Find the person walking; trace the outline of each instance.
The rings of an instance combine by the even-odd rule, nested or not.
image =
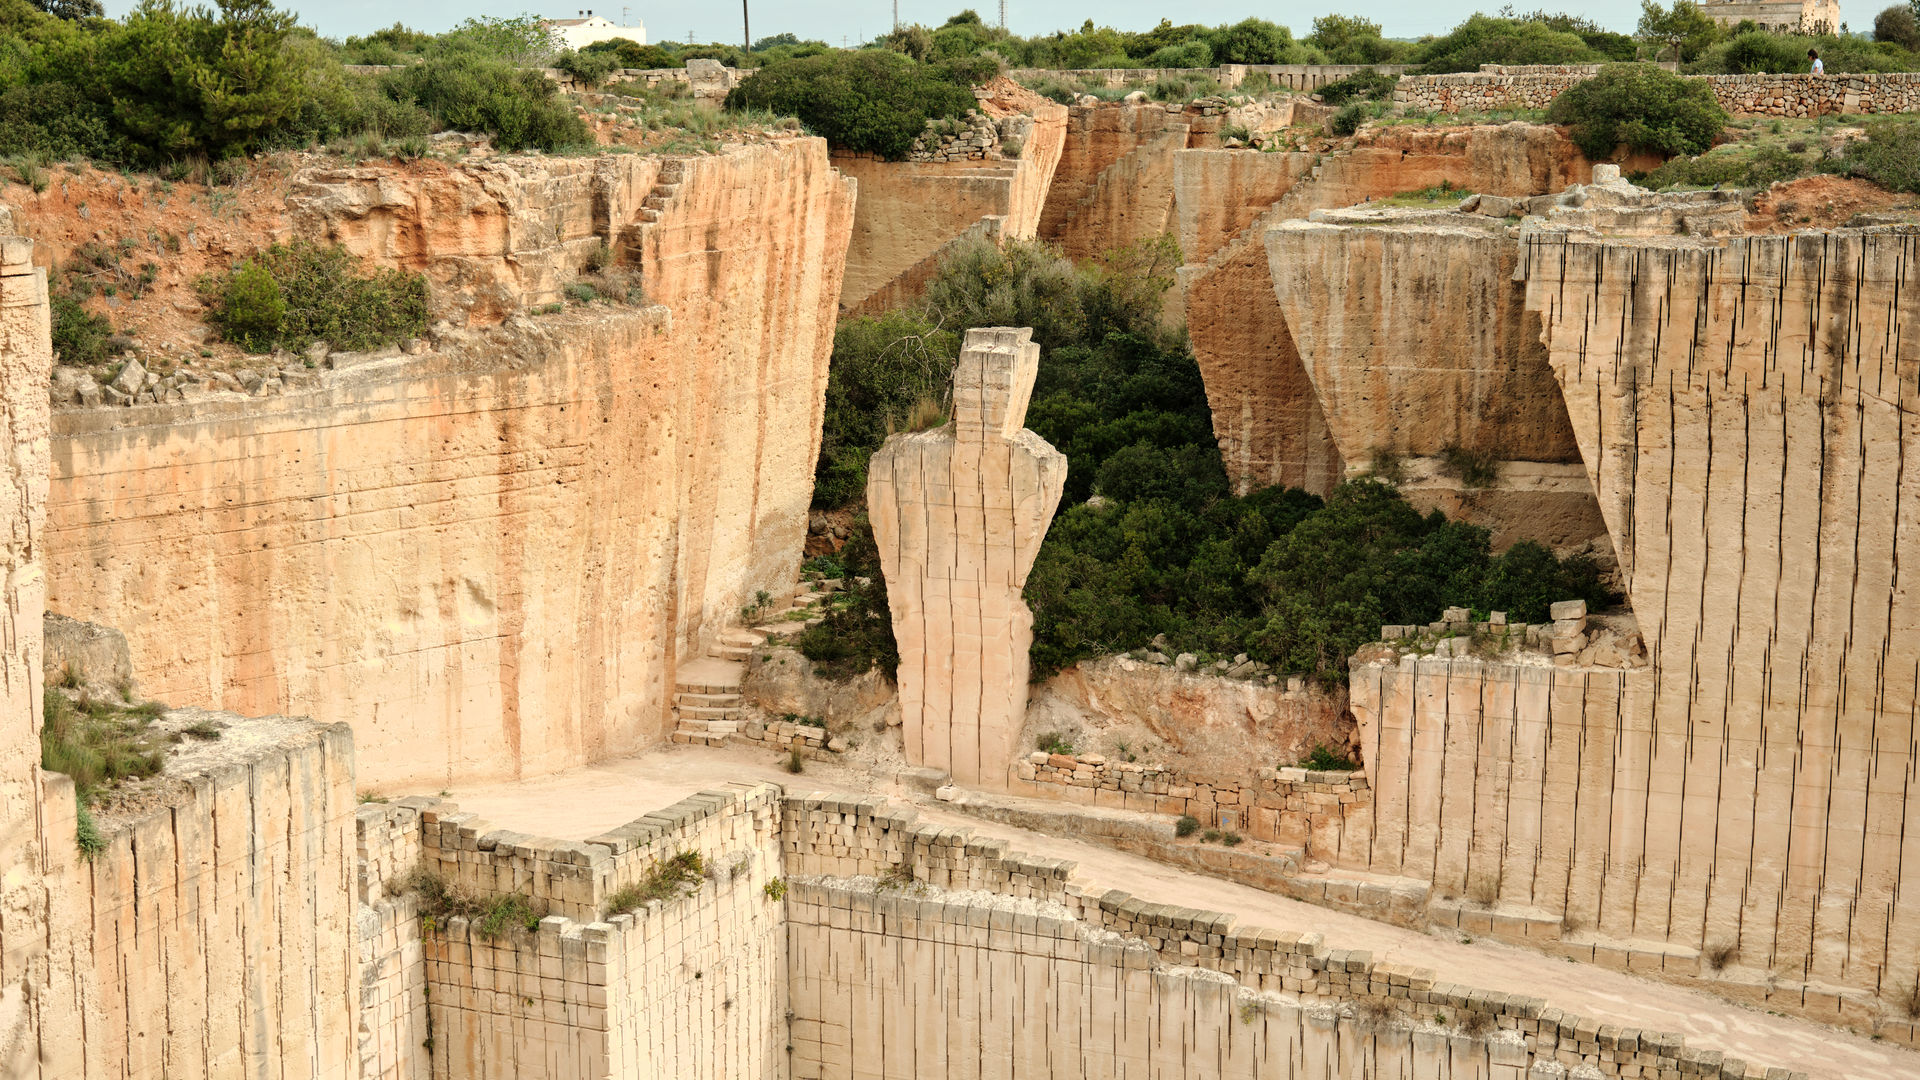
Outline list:
[[[1807,55],[1810,62],[1810,70],[1812,74],[1820,75],[1824,73],[1824,66],[1823,62],[1819,57],[1817,51],[1813,49],[1809,49]]]

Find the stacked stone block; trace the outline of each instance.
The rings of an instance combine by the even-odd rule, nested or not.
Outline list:
[[[1772,74],[1684,76],[1705,80],[1720,106],[1731,114],[1800,117],[1843,114],[1905,113],[1920,110],[1920,73],[1859,73],[1855,74]],[[1395,105],[1414,112],[1482,112],[1502,110],[1544,110],[1562,92],[1597,73],[1597,66],[1544,66],[1510,67],[1484,64],[1478,72],[1440,75],[1401,76],[1394,93]]]
[[[792,873],[841,877],[868,876],[926,884],[949,890],[978,890],[1025,898],[1060,899],[1076,864],[1063,860],[1009,855],[1005,841],[977,837],[968,829],[916,824],[914,810],[894,807],[881,797],[839,798],[817,795],[787,798],[781,817],[782,845],[787,869]]]

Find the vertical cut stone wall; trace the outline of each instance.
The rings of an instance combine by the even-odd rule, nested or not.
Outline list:
[[[33,242],[23,237],[0,236],[0,456],[0,626],[0,1075],[29,1077],[37,1075],[36,987],[47,975],[48,897],[40,876],[49,866],[44,848],[50,830],[72,821],[71,786],[54,779],[43,792],[39,740],[42,717],[42,617],[46,586],[43,566],[45,506],[48,471],[48,375],[52,359],[46,274],[32,265]],[[47,814],[43,808],[65,797],[66,812]]]
[[[1022,426],[1040,356],[1029,329],[970,329],[955,374],[952,423],[931,431],[890,436],[871,462],[867,494],[901,657],[898,678],[906,753],[910,761],[950,771],[960,783],[1004,786],[1026,710],[1031,617],[1020,593],[1063,491],[1067,464],[1064,455]]]
[[[219,742],[199,745],[204,757],[188,768],[169,764],[181,785],[155,809],[126,816],[95,811],[106,846],[89,860],[79,857],[69,818],[46,840],[54,916],[46,980],[36,989],[42,1076],[85,1080],[260,1075],[351,1076],[359,1069],[353,874],[356,854],[351,730],[277,718],[230,724],[221,739],[246,739],[245,747],[217,759]]]
[[[222,395],[171,405],[65,410],[57,415],[48,539],[52,606],[124,631],[147,691],[166,702],[254,713],[301,713],[354,724],[366,787],[437,790],[455,781],[539,775],[649,746],[665,737],[673,672],[683,656],[696,656],[757,592],[792,582],[804,538],[852,193],[817,139],[799,139],[681,162],[631,241],[653,308],[591,307],[442,336],[435,352],[326,372],[307,390],[267,399]],[[428,267],[453,275],[513,262],[490,244],[524,240],[545,267],[577,247],[593,245],[591,187],[570,173],[561,198],[552,179],[508,192],[547,209],[474,215],[486,229],[485,256]],[[405,262],[406,217],[368,213],[337,230],[380,258]],[[434,201],[418,191],[406,213],[435,218]]]

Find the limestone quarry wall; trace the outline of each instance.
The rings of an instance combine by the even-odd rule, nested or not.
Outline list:
[[[95,814],[106,846],[88,861],[74,845],[71,786],[64,788],[65,813],[44,837],[53,914],[47,959],[33,992],[41,1077],[75,1078],[273,1075],[350,1076],[356,1067],[353,884],[355,849],[352,732],[295,720],[275,719],[229,724],[218,741],[176,746],[153,808]]]
[[[971,1077],[1167,1075],[1493,1078],[1560,1076],[1570,1065],[1596,1076],[1753,1075],[1747,1062],[1686,1045],[1681,1035],[1606,1026],[1550,1007],[1546,999],[1441,982],[1431,970],[1373,960],[1370,953],[1331,948],[1321,933],[1241,927],[1232,914],[1167,905],[1076,878],[1072,864],[1022,858],[965,830],[921,826],[876,798],[836,799],[813,796],[786,799],[788,868],[786,912],[791,980],[793,1076]]]
[[[1141,240],[1162,235],[1172,229],[1172,153],[1187,146],[1197,118],[1188,116],[1184,106],[1110,104],[1071,107],[1066,125],[1063,151],[1038,225],[1038,237],[1055,244],[1071,259],[1088,259]]]
[[[385,359],[323,375],[307,390],[272,399],[221,395],[168,405],[65,411],[57,415],[48,536],[52,608],[123,629],[149,694],[172,703],[350,721],[357,731],[363,785],[441,787],[452,780],[534,775],[645,747],[664,736],[673,666],[702,647],[754,592],[792,581],[803,539],[852,193],[810,138],[682,161],[683,178],[630,233],[653,309],[590,307],[492,329],[443,333],[431,355]]]
[[[586,844],[568,845],[496,831],[470,848],[459,842],[466,863],[487,863],[496,875],[479,895],[530,894],[550,914],[532,932],[519,927],[488,937],[474,921],[458,916],[425,936],[435,1076],[573,1079],[587,1077],[785,1078],[788,974],[783,905],[768,885],[782,874],[779,791],[763,785],[696,797]],[[682,896],[599,917],[620,878],[620,863],[639,870],[680,850],[698,851],[705,861],[704,876]],[[614,875],[589,878],[591,901],[569,919],[549,876],[533,864],[539,854],[559,863],[587,848]],[[462,816],[428,813],[423,858],[435,865],[435,839],[464,841]]]
[[[1349,464],[1366,464],[1342,456],[1287,318],[1276,298],[1264,233],[1275,225],[1326,208],[1338,207],[1449,182],[1470,190],[1510,196],[1551,192],[1590,178],[1590,166],[1560,131],[1544,126],[1513,124],[1442,132],[1397,131],[1376,136],[1369,144],[1331,155],[1185,150],[1173,155],[1174,207],[1186,265],[1180,275],[1191,341],[1205,381],[1218,440],[1229,476],[1241,492],[1278,483],[1324,493],[1340,480]]]
[[[40,877],[56,857],[40,840],[72,817],[72,786],[59,777],[40,774],[39,730],[42,723],[42,616],[45,593],[45,497],[48,473],[46,388],[51,356],[46,276],[32,265],[33,243],[22,237],[0,237],[0,454],[0,648],[0,1074],[28,1077],[35,1076],[37,987],[47,975],[48,893]]]
[[[1033,240],[1064,144],[1067,109],[1049,102],[1038,105],[1016,157],[964,162],[888,162],[863,153],[844,152],[833,155],[834,167],[857,183],[858,197],[839,303],[843,314],[874,314],[918,297],[941,259],[965,237],[986,234],[998,239]]]
[[[1584,471],[1559,387],[1540,343],[1538,318],[1526,309],[1522,287],[1513,280],[1518,251],[1504,224],[1457,215],[1441,223],[1380,226],[1287,221],[1265,233],[1273,287],[1339,456],[1347,462],[1366,463],[1379,454],[1425,460],[1401,486],[1422,509],[1435,505],[1492,529],[1497,548],[1524,538],[1562,549],[1582,545],[1606,532]],[[1498,478],[1483,484],[1447,475],[1444,454],[1460,448],[1497,462]]]
[[[1612,808],[1572,837],[1574,864],[1594,868],[1570,896],[1605,933],[1696,946],[1735,945],[1739,962],[1786,981],[1904,994],[1920,971],[1920,909],[1906,859],[1915,809],[1911,793],[1919,615],[1903,555],[1920,523],[1920,418],[1915,387],[1920,357],[1911,334],[1920,306],[1907,282],[1920,252],[1910,229],[1700,240],[1611,240],[1545,232],[1527,235],[1522,272],[1626,581],[1653,667],[1616,705],[1604,698],[1585,707],[1580,743],[1613,732],[1602,753],[1581,756],[1582,792],[1608,792]]]

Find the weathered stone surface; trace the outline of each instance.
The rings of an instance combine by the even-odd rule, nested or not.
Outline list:
[[[1028,329],[970,330],[956,371],[952,423],[931,431],[891,436],[872,460],[867,495],[901,658],[898,678],[907,757],[916,764],[946,769],[962,784],[1003,786],[1026,711],[1031,615],[1020,593],[1063,490],[1067,461],[1058,451],[1022,426],[1040,355]]]
[[[56,830],[72,820],[71,785],[55,785],[52,797],[43,792],[40,770],[42,612],[46,595],[44,527],[48,469],[48,380],[52,357],[46,273],[32,266],[33,243],[23,237],[0,237],[0,449],[5,451],[0,463],[0,905],[4,906],[5,931],[0,934],[0,1075],[29,1076],[36,1066],[34,1001],[43,991],[28,984],[29,975],[46,964],[49,901],[39,854],[43,802],[64,797],[68,804],[51,808],[45,824]]]
[[[382,210],[340,217],[330,231],[381,263],[479,275],[476,290],[565,267],[550,231],[518,264],[508,253],[532,211],[502,211],[551,194],[548,175],[611,160],[651,187],[670,163],[680,178],[628,232],[652,307],[588,306],[486,329],[444,330],[431,353],[348,366],[280,396],[60,412],[47,540],[57,611],[122,629],[147,692],[170,703],[353,722],[363,782],[440,789],[451,779],[535,775],[646,747],[666,736],[675,665],[700,653],[758,591],[792,583],[804,535],[852,193],[817,139],[793,139],[670,162],[627,154],[473,167],[459,190],[488,191],[484,213],[433,212],[441,178],[406,187],[368,176]],[[591,214],[570,203],[552,228],[597,245]],[[498,244],[462,257],[461,229],[482,228]]]
[[[1295,340],[1294,331],[1276,298],[1265,234],[1272,227],[1320,209],[1344,206],[1449,182],[1468,190],[1515,195],[1554,191],[1587,179],[1589,165],[1561,132],[1542,125],[1512,124],[1444,132],[1392,129],[1353,149],[1325,155],[1303,152],[1260,153],[1184,150],[1175,154],[1174,189],[1177,230],[1188,265],[1179,272],[1186,320],[1205,382],[1223,462],[1238,491],[1279,483],[1325,493],[1344,476],[1347,467],[1365,468],[1372,451],[1371,441],[1362,441],[1357,458],[1343,458]]]
[[[1492,529],[1499,548],[1525,538],[1563,549],[1578,547],[1606,534],[1582,467],[1563,399],[1513,276],[1518,250],[1504,226],[1468,215],[1410,210],[1324,214],[1325,221],[1285,221],[1266,233],[1273,287],[1339,454],[1347,462],[1363,464],[1383,455],[1402,460],[1402,489],[1422,508],[1437,506]],[[1481,457],[1493,475],[1469,476],[1453,463],[1460,452]]]

